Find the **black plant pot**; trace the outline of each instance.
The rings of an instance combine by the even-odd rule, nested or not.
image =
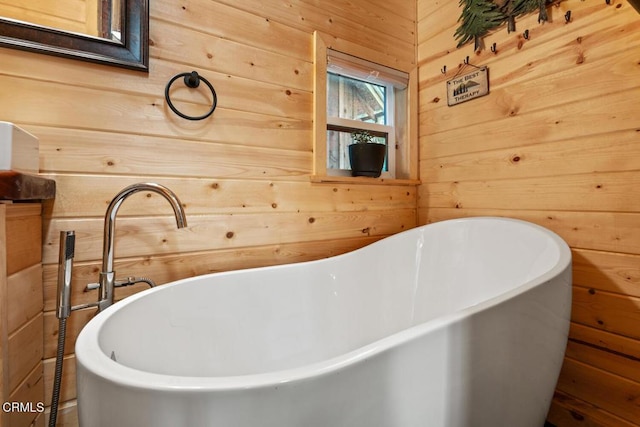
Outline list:
[[[351,163],[352,176],[380,177],[386,155],[386,145],[374,143],[356,143],[349,145],[350,165]]]

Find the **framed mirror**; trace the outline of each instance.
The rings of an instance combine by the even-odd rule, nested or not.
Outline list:
[[[0,46],[14,48],[110,65],[148,72],[149,11],[148,6],[149,0],[96,0],[87,2],[86,15],[90,17],[87,21],[95,21],[91,26],[91,30],[81,32],[74,27],[70,30],[54,26],[47,21],[41,20],[37,15],[52,16],[51,12],[46,12],[47,6],[41,6],[45,12],[26,10],[22,7],[7,7],[6,9],[18,15],[8,16],[0,8]],[[60,0],[47,0],[54,9],[76,10],[79,8],[60,7]],[[64,21],[56,16],[52,21]],[[15,4],[24,4],[28,2],[18,1]]]

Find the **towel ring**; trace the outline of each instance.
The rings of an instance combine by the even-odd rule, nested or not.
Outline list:
[[[165,89],[165,98],[168,105],[174,113],[183,118],[189,120],[202,120],[210,116],[216,108],[217,104],[217,96],[212,84],[205,78],[199,75],[195,70],[190,73],[187,72],[178,74],[170,79]],[[211,92],[213,100],[211,109],[206,114],[199,116],[188,116],[178,110],[171,101],[169,94],[170,88],[174,81],[181,77],[184,77],[184,82],[187,87],[192,88],[197,88],[202,80],[207,85]]]

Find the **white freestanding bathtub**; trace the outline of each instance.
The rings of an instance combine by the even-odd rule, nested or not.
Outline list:
[[[198,276],[144,291],[115,304],[96,316],[80,333],[76,347],[79,416],[81,427],[210,427],[497,427],[543,427],[563,359],[568,332],[571,301],[571,255],[568,246],[556,234],[536,225],[516,220],[486,217],[444,221],[406,231],[345,255],[318,261]]]

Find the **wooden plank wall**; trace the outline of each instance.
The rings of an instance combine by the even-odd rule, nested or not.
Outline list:
[[[97,280],[101,255],[103,216],[108,203],[120,189],[135,182],[154,181],[174,189],[185,206],[190,227],[177,231],[170,206],[157,195],[137,194],[123,204],[117,224],[116,269],[121,276],[146,275],[159,283],[210,272],[315,259],[344,252],[416,225],[417,189],[409,186],[310,183],[312,156],[312,33],[317,29],[335,38],[335,46],[362,45],[386,65],[415,63],[415,3],[402,0],[350,0],[310,1],[155,0],[151,2],[150,74],[8,49],[0,49],[0,119],[14,122],[40,138],[41,172],[58,182],[55,202],[45,204],[43,257],[45,282],[44,343],[46,396],[50,396],[57,331],[54,309],[59,230],[77,230],[73,304],[96,300],[96,294],[83,292],[84,285]],[[184,121],[169,110],[164,98],[165,85],[175,74],[196,70],[216,87],[219,105],[211,118],[198,122]],[[94,311],[73,312],[68,327],[62,414],[58,418],[60,425],[75,425],[74,338]],[[203,114],[211,105],[206,90],[190,90],[177,81],[172,90],[173,103],[188,114]],[[121,298],[134,290],[117,290]]]
[[[0,203],[0,293],[0,328],[2,377],[2,402],[21,402],[33,409],[25,412],[15,411],[3,411],[0,415],[0,426],[29,426],[33,421],[37,425],[43,425],[44,418],[38,411],[38,405],[42,405],[44,393],[43,368],[43,279],[41,259],[41,205],[37,203]]]
[[[638,190],[640,173],[640,16],[625,0],[599,1],[565,0],[549,8],[552,21],[539,26],[536,15],[519,20],[515,34],[501,29],[484,39],[487,48],[496,42],[497,54],[488,49],[476,55],[472,46],[457,49],[453,36],[460,13],[457,1],[418,0],[418,53],[420,80],[420,168],[422,184],[419,193],[419,224],[472,215],[494,215],[520,218],[544,225],[562,236],[572,246],[574,261],[574,296],[570,340],[549,421],[561,427],[586,426],[640,426],[640,199]],[[454,76],[467,54],[472,64],[489,66],[491,95],[448,108],[445,82]],[[571,10],[571,22],[565,22],[564,14]],[[530,34],[529,40],[522,38],[526,28]],[[445,64],[448,71],[446,75],[440,73]]]

